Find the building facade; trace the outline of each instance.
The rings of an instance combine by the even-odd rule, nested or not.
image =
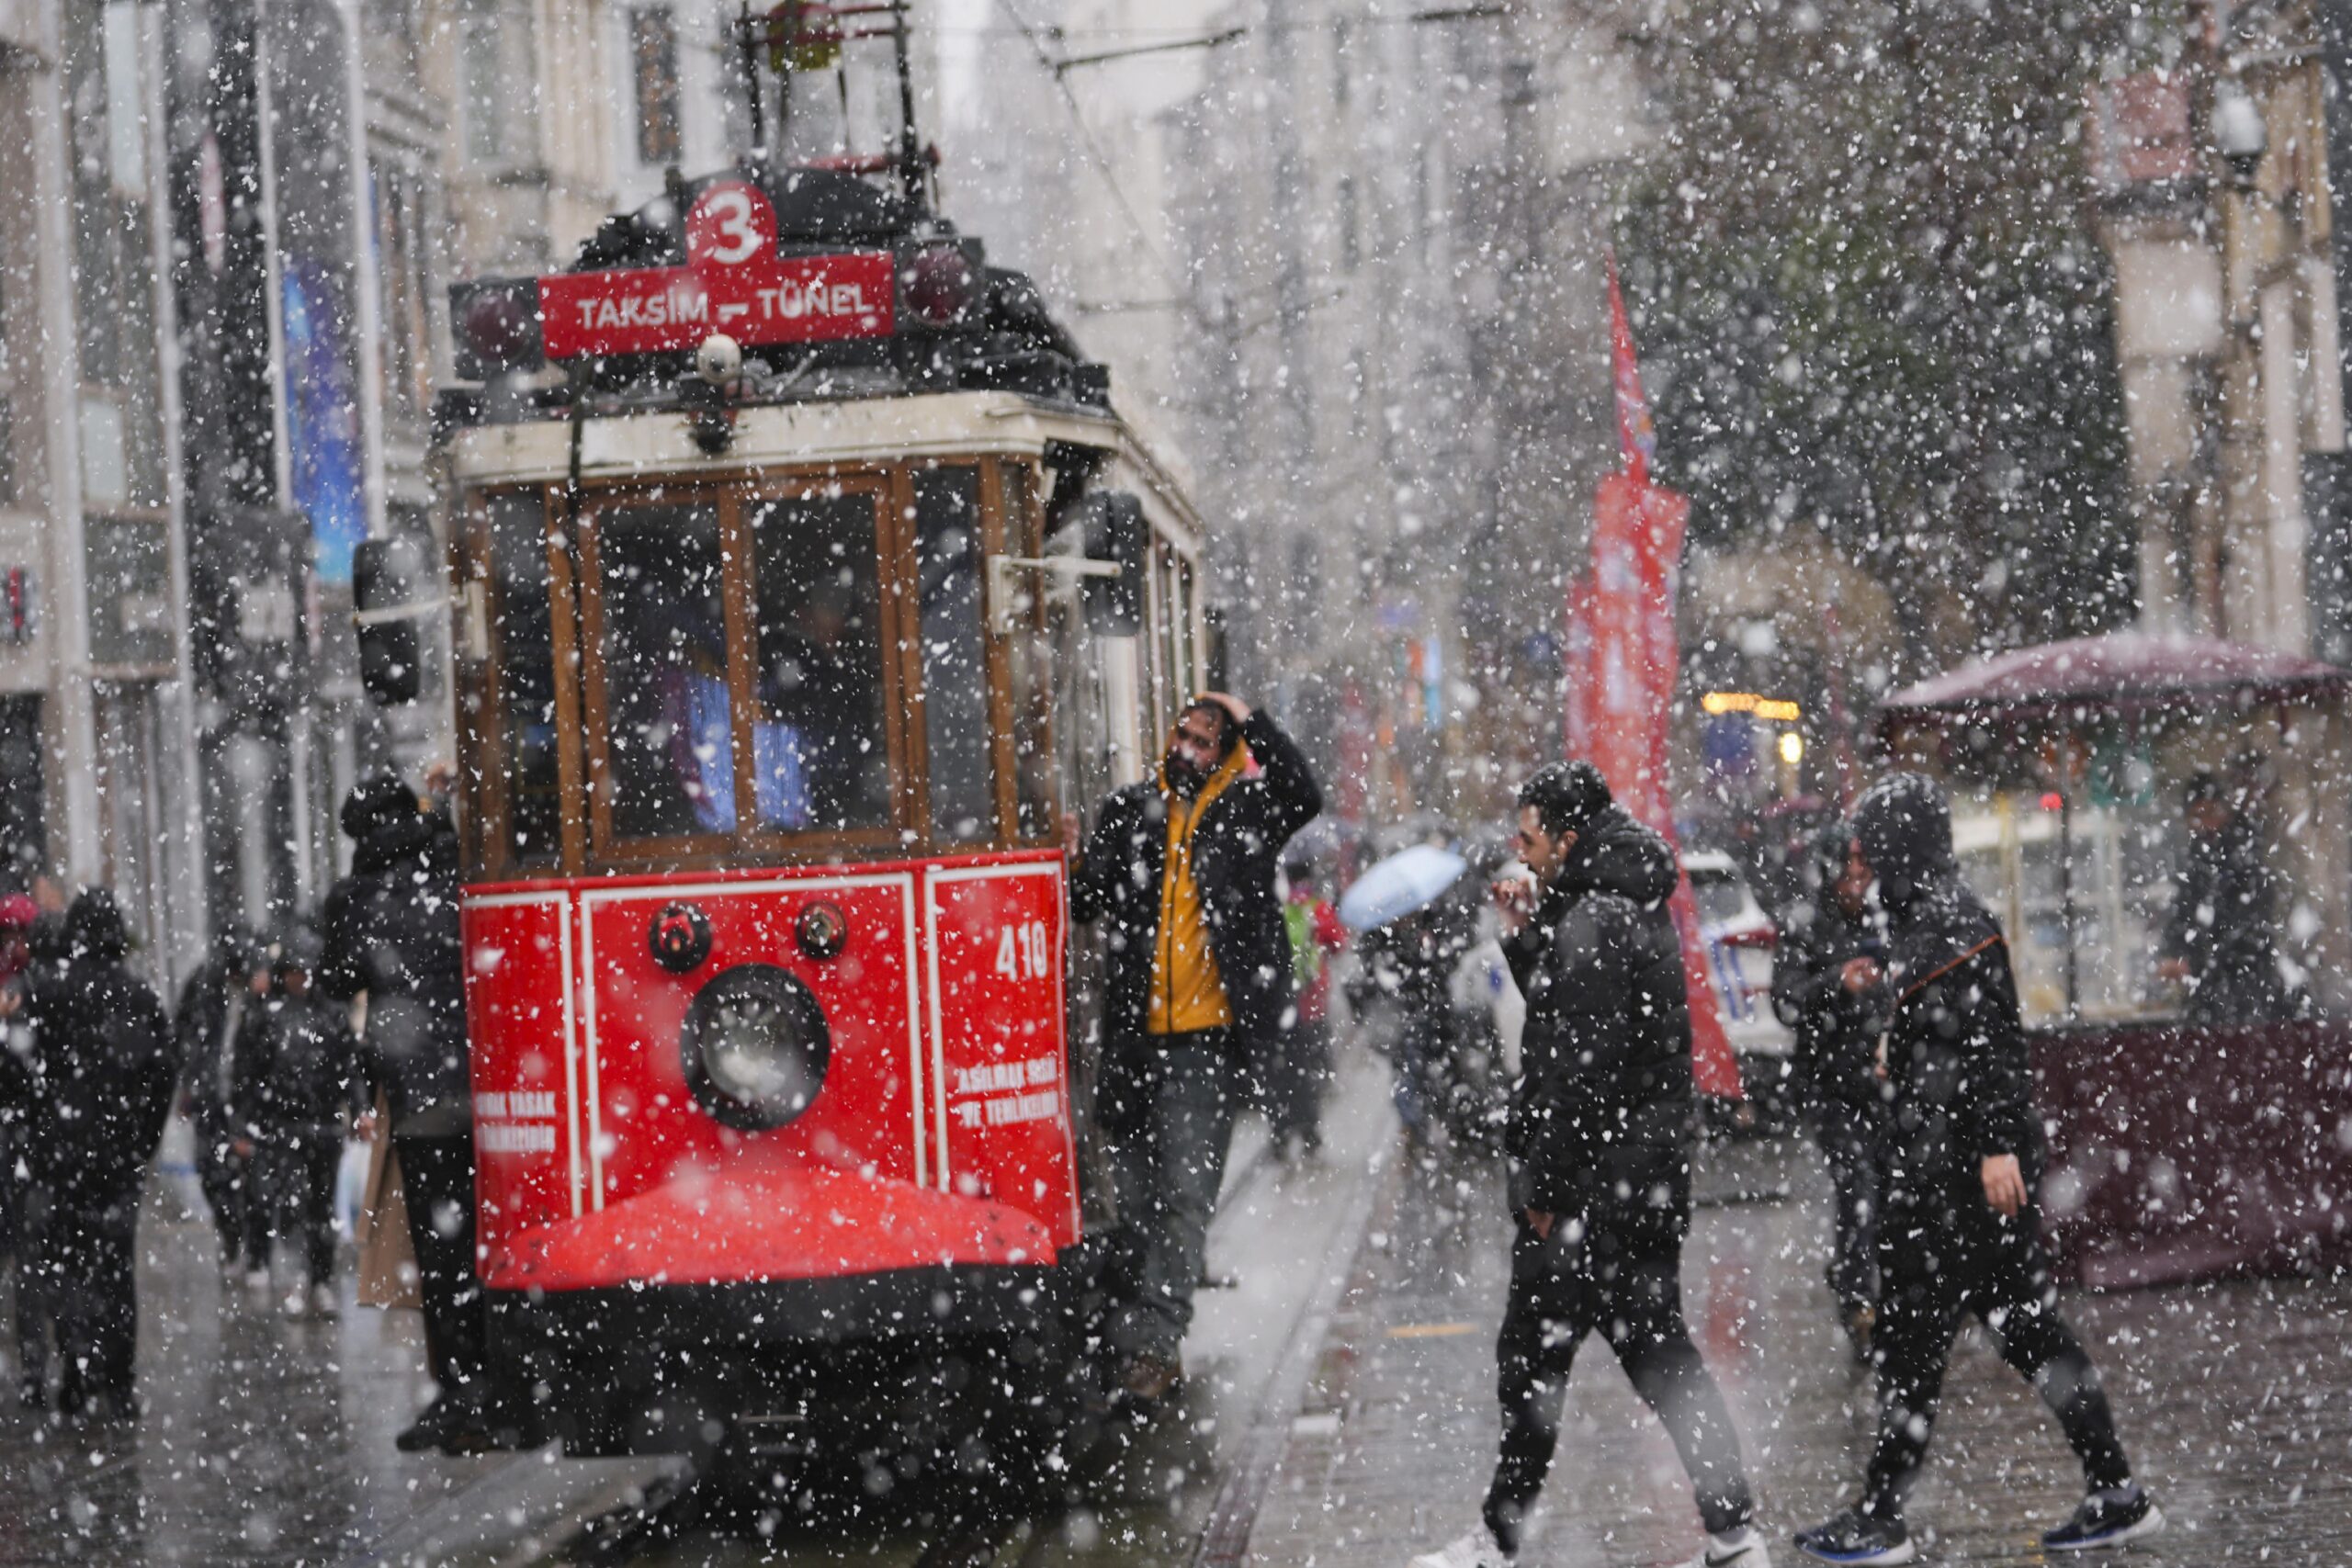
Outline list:
[[[0,8],[0,144],[23,151],[0,164],[0,206],[25,218],[0,239],[0,858],[9,886],[106,884],[119,893],[145,961],[160,977],[187,957],[189,930],[201,931],[201,879],[194,828],[183,520],[162,118],[155,111],[164,42],[155,12],[119,0],[15,0]]]

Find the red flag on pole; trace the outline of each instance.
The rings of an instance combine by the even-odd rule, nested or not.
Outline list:
[[[1655,438],[1611,254],[1609,264],[1613,378],[1623,470],[1604,479],[1597,491],[1589,576],[1570,586],[1567,743],[1595,762],[1628,812],[1658,831],[1678,850],[1670,788],[1669,721],[1680,670],[1676,619],[1679,561],[1688,523],[1688,501],[1648,479]],[[1736,1099],[1742,1095],[1739,1076],[1700,937],[1695,907],[1687,875],[1679,877],[1668,908],[1680,938],[1693,1034],[1693,1077],[1702,1092]]]
[[[1612,249],[1606,254],[1607,276],[1611,322],[1612,381],[1624,474],[1638,485],[1648,486],[1656,443],[1654,422],[1641,384],[1628,316],[1624,308]]]

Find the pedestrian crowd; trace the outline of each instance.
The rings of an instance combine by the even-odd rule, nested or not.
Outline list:
[[[399,1440],[403,1450],[485,1448],[507,1437],[487,1386],[481,1298],[473,1273],[473,1168],[462,994],[455,831],[441,774],[423,797],[390,773],[362,783],[345,804],[340,823],[352,841],[351,873],[331,890],[316,923],[295,921],[270,938],[238,926],[223,931],[181,988],[172,1013],[130,964],[130,934],[112,894],[94,886],[67,901],[52,881],[0,899],[0,1252],[16,1269],[15,1325],[21,1404],[62,1419],[135,1420],[136,1230],[145,1179],[176,1104],[194,1130],[196,1176],[218,1237],[223,1284],[309,1317],[336,1308],[336,1186],[347,1139],[375,1137],[379,1100],[388,1107],[433,1375],[442,1393]],[[277,1253],[287,1250],[287,1289],[277,1292]]]
[[[0,899],[0,1242],[14,1258],[22,1400],[66,1417],[134,1418],[135,1237],[143,1179],[177,1098],[195,1127],[198,1172],[230,1283],[267,1294],[280,1243],[300,1268],[288,1309],[322,1314],[334,1306],[334,1181],[345,1141],[388,1113],[437,1396],[399,1443],[460,1452],[529,1440],[528,1403],[496,1393],[474,1259],[474,1180],[455,834],[445,790],[420,796],[390,774],[360,784],[341,811],[353,861],[311,926],[220,935],[170,1015],[130,965],[125,919],[105,889]],[[1415,1568],[1492,1568],[1515,1557],[1553,1459],[1570,1370],[1582,1339],[1599,1334],[1676,1444],[1707,1537],[1704,1568],[1769,1568],[1734,1418],[1684,1324],[1679,1284],[1698,1122],[1683,944],[1668,908],[1683,873],[1668,840],[1617,805],[1598,769],[1574,761],[1541,769],[1518,793],[1515,870],[1487,886],[1509,983],[1525,1006],[1515,1077],[1465,1116],[1451,1107],[1463,1081],[1432,1069],[1458,1043],[1452,981],[1479,930],[1472,914],[1442,903],[1385,924],[1360,947],[1359,996],[1399,1010],[1397,1112],[1417,1147],[1439,1135],[1499,1150],[1507,1178],[1510,1269],[1497,1354],[1501,1445],[1477,1527]],[[1920,774],[1883,778],[1815,840],[1781,917],[1773,1001],[1795,1034],[1794,1087],[1831,1175],[1837,1223],[1827,1280],[1847,1333],[1879,1378],[1879,1420],[1851,1507],[1794,1538],[1804,1555],[1844,1564],[1910,1562],[1905,1501],[1924,1461],[1955,1333],[1973,1315],[2048,1405],[2083,1466],[2085,1502],[2041,1539],[2052,1552],[2122,1543],[2162,1524],[2123,1451],[2098,1371],[2064,1321],[2039,1230],[2042,1153],[2015,977],[2003,931],[1961,877],[1944,793]],[[1064,822],[1072,919],[1094,928],[1105,964],[1097,1108],[1121,1219],[1103,1281],[1117,1398],[1148,1414],[1175,1393],[1235,1114],[1255,1098],[1284,1158],[1314,1156],[1330,1058],[1331,962],[1350,938],[1294,839],[1322,807],[1306,759],[1272,716],[1220,692],[1183,709],[1154,773]],[[2276,1013],[2299,1006],[2257,934],[2270,897],[2244,827],[2204,780],[2189,792],[2195,838],[2165,957],[2203,995]]]

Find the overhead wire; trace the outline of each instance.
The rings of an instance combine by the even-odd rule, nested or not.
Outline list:
[[[1181,275],[1136,209],[1115,168],[1097,140],[1063,72],[1056,68],[1056,59],[1011,0],[997,0],[997,5],[1026,39],[1040,66],[1052,82],[1071,119],[1078,141],[1099,171],[1116,205],[1174,297],[1183,302],[1184,310],[1206,329],[1216,329],[1197,303],[1190,279]]]

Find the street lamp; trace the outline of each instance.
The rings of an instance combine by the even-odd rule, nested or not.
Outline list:
[[[2259,107],[2244,88],[2233,82],[2222,82],[2217,88],[2210,123],[2214,144],[2229,165],[2235,188],[2245,192],[2255,188],[2257,169],[2267,150],[2267,125]]]

